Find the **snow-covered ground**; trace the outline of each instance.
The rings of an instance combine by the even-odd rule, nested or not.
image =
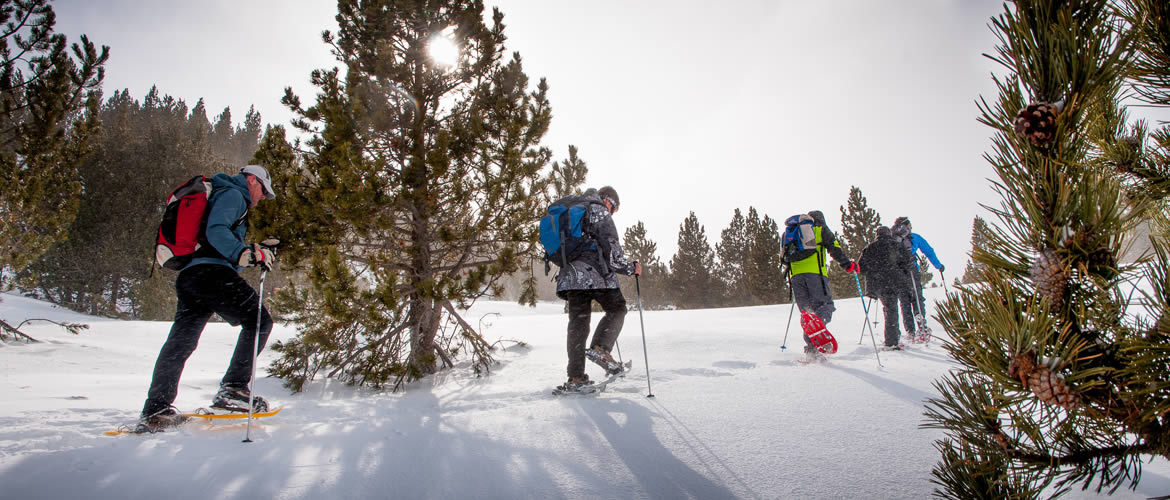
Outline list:
[[[394,394],[317,381],[301,394],[289,394],[275,378],[261,378],[257,392],[286,409],[280,415],[254,423],[251,443],[242,443],[245,425],[193,423],[175,432],[145,436],[106,437],[101,432],[137,419],[155,357],[170,327],[167,322],[130,322],[91,318],[8,294],[0,304],[0,316],[13,323],[32,317],[87,322],[91,328],[76,336],[44,322],[24,326],[42,344],[0,344],[0,499],[264,499],[471,498],[510,499],[929,498],[938,432],[920,429],[924,400],[933,394],[931,383],[953,366],[939,346],[880,353],[884,368],[879,368],[869,336],[858,342],[864,316],[859,300],[840,300],[831,326],[842,347],[826,364],[799,365],[799,323],[794,318],[787,351],[780,350],[788,306],[645,313],[645,333],[654,398],[649,398],[638,313],[629,314],[620,344],[622,356],[635,361],[633,372],[598,396],[558,398],[548,392],[565,378],[565,320],[560,302],[529,308],[498,302],[479,303],[468,316],[484,322],[488,339],[520,339],[529,345],[498,352],[499,365],[488,377],[476,378],[466,369],[445,372]],[[209,325],[185,370],[176,404],[185,409],[208,405],[226,366],[237,332],[223,322]],[[1138,491],[1120,490],[1114,498],[1131,499],[1170,493],[1170,466],[1162,459],[1146,465]],[[277,325],[273,338],[289,338],[295,328]],[[1077,491],[1069,498],[1093,498],[1097,495]],[[942,289],[931,289],[927,298],[940,299]],[[274,353],[265,352],[260,361],[265,367]],[[597,379],[601,370],[590,364],[587,369]]]

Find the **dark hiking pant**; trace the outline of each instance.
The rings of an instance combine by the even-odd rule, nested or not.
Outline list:
[[[913,317],[907,315],[910,309],[912,299],[908,289],[904,288],[900,290],[892,290],[884,291],[879,297],[883,307],[885,323],[885,346],[894,346],[899,344],[900,334],[898,323],[899,312],[901,312],[906,325],[907,334],[914,334]]]
[[[185,363],[195,349],[204,327],[213,314],[217,314],[232,326],[242,326],[234,352],[222,381],[225,386],[246,387],[251,377],[253,351],[259,303],[256,291],[233,269],[223,265],[203,264],[184,269],[178,276],[176,282],[177,306],[173,325],[156,361],[147,399],[143,409],[143,415],[149,415],[169,407],[176,399],[179,382]],[[259,344],[257,351],[263,347],[272,328],[272,319],[266,309],[261,312]]]
[[[592,303],[595,299],[606,313],[596,327],[590,347],[599,346],[608,351],[612,350],[622,329],[627,311],[626,302],[620,289],[613,289],[569,290],[564,293],[568,302],[569,318],[567,332],[567,346],[568,360],[567,373],[568,377],[584,377],[586,342],[590,332]]]
[[[830,323],[835,307],[829,287],[829,283],[827,277],[818,273],[804,273],[793,275],[790,279],[793,296],[798,307],[803,311],[807,311],[817,315],[826,325]],[[811,350],[812,343],[807,334],[802,334],[807,350]]]

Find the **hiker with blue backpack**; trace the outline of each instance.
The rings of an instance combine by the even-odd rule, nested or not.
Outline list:
[[[158,432],[182,422],[185,417],[172,406],[176,398],[180,379],[185,363],[195,349],[202,332],[212,315],[216,314],[234,326],[242,326],[233,355],[210,407],[237,412],[257,411],[266,411],[267,403],[261,398],[250,394],[253,358],[265,344],[273,323],[268,311],[261,305],[258,294],[238,273],[245,267],[258,266],[268,271],[273,266],[275,240],[249,245],[245,243],[248,211],[262,199],[275,199],[268,171],[260,165],[247,165],[237,175],[217,174],[209,179],[199,176],[172,194],[167,212],[178,210],[174,217],[164,216],[155,257],[166,267],[180,269],[175,284],[177,302],[174,321],[156,361],[146,401],[134,433]],[[198,241],[195,251],[178,258],[174,243],[175,231],[191,233],[178,237]],[[180,190],[194,184],[195,195],[181,198],[188,203],[175,203]]]
[[[782,260],[786,266],[790,290],[796,305],[804,313],[809,313],[809,318],[802,314],[802,324],[806,358],[818,358],[824,353],[836,352],[836,344],[823,325],[830,323],[835,307],[828,280],[828,256],[832,256],[846,272],[855,273],[860,269],[844,252],[834,234],[827,226],[823,213],[817,209],[806,214],[798,214],[787,219]],[[826,338],[832,346],[814,344],[814,339]]]
[[[549,208],[549,215],[541,219],[541,241],[545,248],[546,270],[549,262],[560,266],[556,278],[558,297],[568,302],[569,320],[567,330],[568,380],[557,388],[558,393],[593,393],[593,383],[584,371],[586,358],[602,367],[610,376],[624,372],[629,366],[618,362],[610,354],[623,327],[627,306],[616,275],[641,275],[641,265],[625,258],[612,216],[620,208],[620,200],[614,188],[606,186],[599,189],[589,189],[583,195],[566,197],[553,203]],[[590,326],[593,301],[597,301],[605,313],[594,333],[590,347],[586,349]]]

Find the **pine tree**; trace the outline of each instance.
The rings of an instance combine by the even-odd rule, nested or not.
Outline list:
[[[728,227],[721,232],[721,241],[716,246],[716,253],[718,260],[716,279],[720,281],[721,288],[728,293],[722,299],[722,306],[738,306],[747,305],[751,294],[747,287],[747,281],[745,275],[748,257],[749,236],[745,218],[737,207]]]
[[[716,306],[721,295],[713,273],[715,268],[715,255],[707,239],[704,228],[699,222],[695,213],[691,212],[680,226],[677,251],[670,261],[670,276],[672,295],[676,300],[675,305],[681,308],[706,308]]]
[[[920,274],[920,284],[925,288],[933,279],[933,268],[930,263],[928,258],[924,255],[918,255],[917,263]]]
[[[657,255],[657,244],[648,237],[643,221],[638,221],[635,225],[625,229],[622,246],[623,250],[628,258],[642,264],[642,273],[639,279],[642,298],[642,305],[647,309],[660,309],[669,304],[667,292],[668,292],[669,274],[666,266]],[[620,277],[623,293],[627,297],[634,297],[637,292],[633,277]]]
[[[874,209],[868,207],[868,203],[859,187],[852,186],[846,205],[840,207],[841,219],[841,231],[838,239],[844,251],[851,259],[855,260],[859,258],[862,250],[870,243],[876,240],[877,228],[881,226],[881,217]],[[834,269],[830,274],[829,278],[834,297],[840,298],[857,297],[857,282],[854,274],[841,272]]]
[[[973,221],[971,241],[972,250],[985,246],[988,238],[987,233],[990,230],[986,222],[980,216],[976,216]],[[965,269],[964,273],[959,282],[963,284],[975,283],[977,275],[981,275],[984,271],[985,266],[977,263],[973,260],[969,260]]]
[[[66,230],[76,215],[82,186],[77,174],[77,167],[89,152],[91,137],[99,125],[96,114],[101,98],[101,84],[109,47],[102,46],[100,53],[84,34],[70,47],[65,36],[54,32],[55,15],[47,0],[0,0],[0,25],[5,26],[0,36],[0,290],[8,287],[2,280],[6,272],[20,271],[54,244],[66,237]],[[6,323],[0,321],[0,339],[11,337],[29,338]]]
[[[230,108],[225,108],[216,118],[212,127],[209,141],[212,149],[223,151],[231,151],[234,132]]]
[[[984,244],[973,249],[974,281],[939,307],[938,317],[954,341],[945,347],[960,367],[935,384],[940,396],[929,401],[926,427],[941,429],[946,435],[935,445],[943,454],[933,473],[940,498],[1034,498],[1046,493],[1056,496],[1075,487],[1113,491],[1125,484],[1136,486],[1145,454],[1170,458],[1170,430],[1164,416],[1170,407],[1170,357],[1166,348],[1170,330],[1170,301],[1165,233],[1157,235],[1159,258],[1132,266],[1118,263],[1122,235],[1146,216],[1145,201],[1127,196],[1126,173],[1101,167],[1123,157],[1108,146],[1130,135],[1120,105],[1133,37],[1107,0],[1018,0],[992,21],[1000,42],[993,57],[1009,74],[994,79],[1000,94],[995,102],[980,101],[981,121],[994,129],[993,151],[986,155],[999,178],[993,183],[1002,200]],[[1146,295],[1146,312],[1131,310],[1126,294],[1137,276],[1149,280],[1155,291]],[[1147,2],[1128,2],[1142,20],[1153,11]],[[1170,21],[1162,14],[1159,26],[1170,34]]]
[[[588,168],[586,162],[578,156],[578,147],[569,144],[568,151],[568,157],[563,162],[553,162],[552,169],[552,194],[551,201],[567,196],[580,193],[580,187],[583,186],[588,173]]]
[[[789,296],[787,278],[783,271],[781,262],[782,240],[776,221],[765,215],[761,220],[755,208],[750,206],[746,224],[748,235],[748,248],[745,269],[745,284],[753,304],[774,304],[786,302]]]
[[[491,348],[459,311],[486,294],[500,295],[500,279],[519,270],[537,250],[536,222],[547,205],[549,150],[539,145],[552,116],[543,79],[531,90],[518,53],[505,60],[503,15],[497,8],[486,25],[481,0],[413,2],[342,0],[338,2],[338,32],[322,35],[345,70],[314,70],[311,81],[319,88],[315,105],[307,106],[288,88],[283,102],[300,116],[293,125],[308,135],[305,161],[293,168],[274,167],[273,177],[279,202],[261,212],[271,220],[263,226],[285,242],[282,257],[287,264],[306,264],[311,287],[286,293],[302,299],[308,313],[295,340],[286,344],[275,373],[296,390],[319,368],[347,382],[375,386],[406,382],[454,365],[456,356],[467,352],[477,373],[491,367]],[[456,40],[460,48],[457,64],[445,67],[429,57],[428,47],[436,37]]]

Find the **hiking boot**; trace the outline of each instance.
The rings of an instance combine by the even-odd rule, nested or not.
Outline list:
[[[246,386],[241,387],[221,385],[210,406],[213,408],[234,412],[248,412],[249,390]],[[264,399],[258,396],[252,396],[252,411],[255,413],[262,413],[268,411],[268,404]]]
[[[585,354],[588,359],[603,368],[608,375],[614,375],[622,373],[624,369],[623,365],[617,361],[613,359],[609,352],[598,345],[586,350]]]
[[[165,409],[150,415],[143,415],[135,426],[130,432],[136,434],[153,433],[162,432],[171,427],[175,427],[185,422],[188,418],[181,414],[173,407],[169,407]]]
[[[589,379],[588,375],[581,377],[571,377],[563,384],[555,388],[562,393],[590,393],[595,391],[594,383]]]

